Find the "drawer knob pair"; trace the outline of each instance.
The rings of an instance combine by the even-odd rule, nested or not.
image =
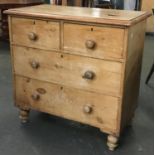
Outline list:
[[[89,114],[91,114],[93,110],[92,106],[88,105],[85,105],[83,108],[84,113]]]
[[[38,101],[40,99],[40,95],[37,93],[33,93],[32,96],[31,96],[34,101]]]
[[[39,63],[35,61],[31,61],[30,64],[33,69],[38,69],[40,65]]]
[[[28,35],[28,38],[33,41],[37,40],[37,38],[38,38],[36,34],[32,32],[31,31]]]
[[[85,43],[85,46],[89,49],[94,49],[96,45],[95,41],[89,40],[88,39]]]
[[[95,73],[91,71],[86,71],[83,76],[84,79],[93,80],[95,76]]]

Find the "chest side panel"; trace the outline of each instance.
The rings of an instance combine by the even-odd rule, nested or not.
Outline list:
[[[146,21],[143,21],[129,28],[128,33],[128,38],[127,55],[125,72],[124,87],[122,107],[122,120],[121,127],[122,129],[131,122],[132,119],[134,115],[134,113],[138,103],[138,99],[140,83],[140,77],[142,62],[143,49],[144,45],[145,31]]]

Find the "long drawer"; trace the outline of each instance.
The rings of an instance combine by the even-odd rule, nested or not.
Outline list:
[[[100,128],[102,127],[103,128],[109,132],[114,132],[116,129],[117,125],[117,121],[118,109],[120,105],[119,103],[119,99],[115,97],[112,97],[95,93],[92,93],[72,88],[70,88],[60,85],[38,81],[39,80],[34,80],[29,78],[25,78],[18,76],[15,77],[16,91],[16,104],[20,106],[26,106],[39,111],[45,112],[66,118],[93,125]]]
[[[35,79],[62,84],[68,86],[85,90],[89,91],[102,93],[107,94],[114,96],[120,96],[121,92],[122,63],[117,62],[100,60],[67,54],[63,54],[59,52],[50,52],[42,50],[35,49],[15,46],[13,46],[14,67],[15,73],[21,75]]]
[[[60,48],[60,29],[59,22],[50,21],[42,20],[31,19],[17,18],[14,17],[12,20],[12,42],[15,44],[20,45],[37,48],[50,50],[53,49],[59,50]]]
[[[124,58],[124,29],[119,28],[115,28],[106,26],[106,27],[86,25],[64,23],[64,28],[63,45],[64,51],[68,53],[82,55],[96,58],[105,59],[103,58],[110,59],[120,59]]]

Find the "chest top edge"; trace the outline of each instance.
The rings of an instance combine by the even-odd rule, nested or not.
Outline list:
[[[151,16],[151,12],[133,11],[120,10],[108,9],[88,8],[74,7],[59,6],[47,5],[37,5],[39,6],[23,7],[25,8],[12,9],[6,10],[5,13],[11,15],[25,16],[30,17],[45,18],[49,19],[66,20],[71,21],[86,22],[111,25],[126,26],[128,27],[143,20],[147,19],[147,17]]]

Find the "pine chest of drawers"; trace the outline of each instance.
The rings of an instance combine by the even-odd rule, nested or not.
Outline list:
[[[30,109],[33,109],[84,123],[97,127],[102,131],[108,134],[107,144],[110,150],[114,150],[117,145],[118,140],[123,130],[131,121],[136,107],[139,87],[141,66],[145,32],[146,19],[150,14],[146,12],[123,11],[94,9],[86,8],[54,6],[45,5],[16,9],[6,11],[9,16],[9,22],[11,46],[11,52],[14,80],[14,91],[15,105],[20,108],[20,117],[23,122],[27,121]]]

